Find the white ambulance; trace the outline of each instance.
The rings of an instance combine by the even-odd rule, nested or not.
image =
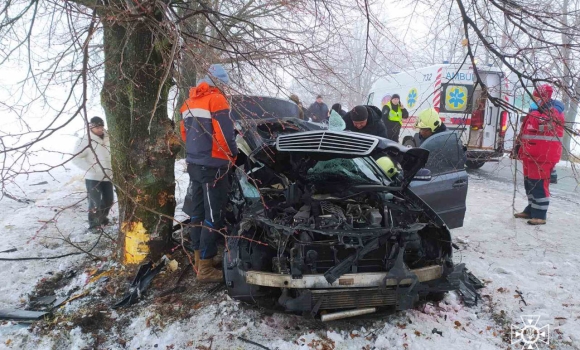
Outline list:
[[[467,167],[472,168],[479,168],[489,161],[496,161],[511,149],[511,144],[514,137],[514,128],[509,125],[517,125],[517,121],[511,121],[509,112],[493,105],[487,98],[486,93],[493,97],[500,98],[510,104],[514,103],[510,89],[511,84],[499,68],[477,66],[479,75],[488,89],[485,93],[480,84],[475,84],[477,77],[470,65],[452,64],[445,63],[394,74],[388,78],[377,81],[373,86],[365,104],[377,106],[381,109],[390,99],[393,94],[399,94],[403,105],[409,111],[409,118],[403,121],[399,142],[410,147],[417,147],[418,136],[415,128],[416,116],[422,109],[433,108],[439,111],[442,120],[448,129],[458,133],[467,149]]]

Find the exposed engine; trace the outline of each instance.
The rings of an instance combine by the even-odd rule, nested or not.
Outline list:
[[[352,200],[344,203],[338,203],[327,200],[325,201],[314,201],[310,204],[301,206],[298,210],[288,208],[281,212],[277,213],[273,219],[274,222],[287,225],[291,227],[307,227],[318,230],[330,229],[333,230],[350,230],[360,228],[374,228],[381,227],[383,222],[383,216],[380,209],[367,204],[358,203]]]
[[[454,290],[471,285],[463,265],[453,265],[451,238],[449,231],[440,218],[402,182],[389,181],[373,163],[364,157],[337,157],[335,143],[356,138],[353,134],[341,134],[312,131],[285,143],[277,152],[274,143],[248,143],[248,158],[240,157],[237,166],[244,166],[245,174],[239,169],[235,173],[228,211],[229,232],[236,232],[228,241],[229,254],[224,255],[224,271],[228,292],[235,298],[253,303],[260,302],[262,297],[274,297],[285,310],[315,315],[319,310],[393,306],[400,310],[409,309],[419,297]],[[421,150],[409,150],[389,145],[390,154],[398,158],[410,179],[425,162],[428,154]],[[273,132],[288,132],[288,128],[263,123],[263,130],[258,126],[258,134],[265,138]],[[311,155],[301,148],[322,145],[323,140],[328,153],[317,150]],[[464,296],[470,294],[472,303],[478,299],[472,287],[460,290]]]

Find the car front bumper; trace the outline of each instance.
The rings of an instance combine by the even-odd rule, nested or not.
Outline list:
[[[407,285],[412,283],[412,279],[403,279],[399,284],[395,278],[387,278],[388,272],[355,273],[342,275],[338,280],[331,284],[326,280],[324,274],[306,274],[298,279],[293,279],[291,275],[257,271],[246,271],[246,283],[256,285],[268,287],[299,289],[323,289],[346,288],[364,288],[386,286]],[[410,271],[416,275],[419,282],[426,282],[438,279],[442,276],[443,270],[441,265],[437,265],[411,270]]]

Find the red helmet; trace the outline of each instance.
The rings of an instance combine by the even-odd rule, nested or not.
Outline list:
[[[553,88],[550,85],[546,84],[542,84],[544,85],[540,85],[534,90],[533,95],[534,97],[538,97],[545,101],[550,100],[552,96],[553,92]]]

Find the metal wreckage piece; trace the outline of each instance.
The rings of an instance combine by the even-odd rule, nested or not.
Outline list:
[[[124,298],[111,307],[115,309],[132,305],[138,302],[142,298],[143,294],[149,286],[154,277],[159,274],[166,265],[167,258],[164,256],[156,266],[151,261],[140,266],[135,277],[132,282],[129,288],[129,292],[123,297]]]

